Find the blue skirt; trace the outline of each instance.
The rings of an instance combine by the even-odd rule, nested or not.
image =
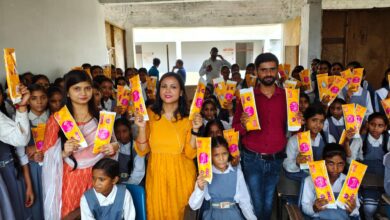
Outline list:
[[[29,161],[29,166],[32,183],[35,197],[34,202],[30,209],[32,213],[33,220],[40,220],[44,219],[43,204],[42,180],[42,166],[41,166],[37,163],[33,161]]]
[[[25,206],[25,183],[21,173],[17,176],[17,170],[16,170],[13,162],[9,162],[5,167],[1,168],[0,169],[0,174],[2,178],[3,179],[8,191],[8,194],[13,197],[10,199],[13,211],[14,211],[15,218],[18,220],[23,220],[32,218],[31,217],[31,213]]]
[[[213,207],[210,205],[209,209],[208,209],[203,212],[203,220],[244,220],[237,206],[238,205],[235,205],[229,208],[223,209]]]
[[[12,207],[8,191],[6,186],[0,174],[0,220],[15,220],[15,218]]]

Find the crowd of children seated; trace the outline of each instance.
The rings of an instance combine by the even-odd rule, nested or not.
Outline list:
[[[310,69],[311,89],[297,84],[301,91],[299,98],[299,108],[303,123],[299,132],[310,131],[314,160],[325,160],[327,170],[334,194],[339,193],[346,177],[347,168],[353,159],[369,166],[366,172],[383,179],[390,166],[390,159],[383,160],[390,149],[388,112],[382,107],[381,101],[390,98],[389,77],[390,69],[385,70],[381,88],[375,91],[364,77],[370,72],[365,72],[359,88],[355,91],[344,88],[328,107],[327,99],[319,96],[316,75],[340,76],[343,70],[365,67],[357,62],[350,62],[345,67],[340,63],[314,59]],[[0,219],[44,219],[47,212],[42,187],[45,158],[48,148],[37,149],[30,130],[42,124],[49,124],[50,117],[65,105],[79,106],[77,99],[83,100],[82,95],[74,98],[68,84],[72,82],[71,74],[66,77],[60,77],[51,82],[46,75],[27,72],[20,75],[23,101],[14,106],[7,93],[7,86],[0,88]],[[138,127],[134,122],[134,115],[118,104],[117,96],[118,86],[129,86],[129,79],[139,74],[141,83],[142,95],[148,108],[156,105],[156,93],[148,83],[151,76],[145,68],[128,68],[124,71],[119,68],[111,67],[111,76],[105,75],[105,70],[99,65],[83,64],[81,72],[90,74],[91,80],[78,82],[91,82],[87,86],[73,89],[90,89],[92,93],[92,103],[96,109],[115,112],[114,136],[119,146],[107,149],[115,149],[98,160],[87,174],[90,182],[89,187],[72,207],[80,207],[81,219],[134,219],[136,215],[131,195],[121,183],[145,186],[147,167],[151,156],[140,154],[135,145],[143,144],[137,141]],[[191,210],[200,210],[202,219],[257,219],[254,210],[250,193],[240,165],[240,158],[230,156],[227,142],[222,134],[224,130],[231,129],[236,105],[241,101],[238,95],[223,107],[214,93],[214,85],[208,84],[205,90],[204,100],[201,107],[202,124],[196,136],[211,137],[213,182],[207,184],[202,173],[198,173],[194,178],[194,187],[187,203]],[[361,189],[356,197],[351,199],[349,205],[344,209],[327,209],[326,202],[323,198],[317,198],[309,171],[299,166],[308,159],[299,153],[297,132],[288,132],[288,142],[285,148],[286,158],[284,159],[282,172],[289,178],[302,184],[303,192],[300,207],[306,217],[314,219],[374,219],[378,213],[382,191],[375,189]],[[251,87],[257,88],[257,80],[254,84],[250,82],[251,76],[257,78],[255,64],[251,63],[241,69],[236,63],[231,66],[221,66],[220,75],[224,81],[231,80],[236,82],[237,95],[240,89]],[[345,125],[342,106],[351,103],[358,104],[367,108],[360,130],[347,130],[343,142],[340,142]],[[281,75],[276,84],[283,89],[285,80],[301,81],[300,74],[305,68],[301,66],[295,66],[286,78]],[[386,191],[390,191],[390,178],[387,174],[384,183]],[[67,140],[63,148],[71,148],[77,144]],[[167,204],[178,202],[173,200],[166,200]],[[245,68],[245,74],[241,75],[240,70]],[[83,117],[74,112],[75,117]],[[73,170],[66,171],[64,165],[64,174]],[[223,202],[227,207],[220,207]],[[159,80],[164,79],[160,73]]]

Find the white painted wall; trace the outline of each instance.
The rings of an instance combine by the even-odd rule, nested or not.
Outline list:
[[[97,0],[36,0],[32,1],[24,0],[0,0],[0,48],[13,47],[16,49],[16,56],[19,74],[28,71],[45,74],[52,79],[61,76],[74,66],[79,66],[85,62],[102,65],[108,63],[108,58],[105,39],[104,13],[103,6],[99,4]],[[2,83],[5,77],[5,73],[3,58],[3,51],[1,51],[0,68],[0,79]]]
[[[135,45],[142,45],[142,57],[138,54],[136,55],[137,63],[137,68],[142,66],[150,68],[153,57],[163,57],[162,62],[166,59],[165,42],[169,42],[170,48],[174,48],[177,50],[170,52],[170,60],[174,61],[169,65],[173,67],[175,59],[181,58],[184,62],[184,66],[187,72],[187,76],[186,85],[196,85],[199,78],[198,71],[205,59],[209,58],[210,49],[214,46],[218,48],[221,55],[232,64],[236,62],[236,42],[252,42],[254,46],[253,51],[253,59],[262,52],[273,52],[283,63],[282,50],[282,25],[276,24],[274,25],[240,26],[234,27],[217,27],[179,28],[136,28],[132,29],[133,33],[133,38]],[[166,63],[162,63],[160,69],[164,70]],[[131,49],[132,44],[127,43],[127,48]],[[240,68],[245,69],[245,67]]]
[[[301,37],[299,49],[299,64],[306,68],[310,68],[311,60],[315,58],[321,58],[322,42],[321,44],[322,36],[321,32],[322,28],[322,17],[321,0],[311,0],[310,3],[306,3],[302,8],[301,13]]]
[[[176,59],[176,44],[173,42],[167,42],[163,43],[160,42],[156,43],[138,43],[135,45],[141,45],[142,47],[142,62],[137,61],[138,64],[141,64],[141,66],[136,66],[136,68],[144,67],[148,70],[150,69],[153,64],[153,58],[159,58],[161,62],[159,67],[158,69],[160,73],[160,77],[165,73],[171,71],[172,67],[175,65]],[[169,58],[169,69],[168,71],[167,47],[168,44]]]

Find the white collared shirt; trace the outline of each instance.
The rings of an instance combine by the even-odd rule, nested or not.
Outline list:
[[[127,189],[126,188],[123,206],[123,214],[122,218],[126,220],[134,220],[136,215],[134,206],[133,201],[131,195]],[[94,188],[93,191],[95,194],[100,205],[101,206],[107,206],[113,204],[115,200],[117,193],[117,187],[115,184],[110,194],[106,197],[103,194],[97,193]],[[80,202],[81,219],[86,220],[91,220],[95,219],[90,209],[89,208],[85,195],[83,195]]]
[[[388,88],[381,88],[375,91],[375,98],[374,96],[375,104],[375,111],[378,112],[380,111],[381,101],[382,100],[386,99],[389,92],[387,89]],[[380,99],[379,101],[378,99],[378,95]]]
[[[37,126],[39,124],[44,123],[44,125],[47,121],[49,117],[49,110],[47,110],[39,116],[35,115],[32,111],[29,111],[28,116],[28,117],[30,121],[33,126]]]
[[[145,157],[142,157],[137,154],[136,154],[134,158],[133,165],[133,169],[127,182],[128,183],[137,185],[140,184],[145,175]],[[121,154],[128,155],[130,158],[131,156],[132,151],[130,142],[126,144],[119,143],[120,146],[119,151]]]
[[[299,153],[298,146],[298,138],[296,133],[295,135],[290,137],[288,140],[286,148],[286,152],[287,156],[284,160],[283,163],[283,168],[287,171],[293,173],[299,172],[301,168],[297,165],[296,158],[297,157]],[[311,143],[313,147],[317,147],[320,145],[320,141],[322,137],[320,133],[318,133],[315,139]],[[332,135],[328,134],[328,137],[329,143],[335,143],[335,139]]]
[[[327,118],[324,123],[323,130],[325,132],[330,133],[329,130],[329,120],[332,120],[333,124],[336,126],[344,126],[344,119],[343,115],[338,121],[335,117],[331,116],[330,118],[331,119]]]
[[[148,97],[146,92],[147,86],[147,82],[146,80],[143,84],[141,81],[142,94],[144,99],[144,101],[148,100]]]
[[[0,140],[5,143],[16,147],[16,153],[20,161],[22,166],[28,163],[28,158],[25,152],[25,146],[29,143],[30,139],[30,125],[27,112],[21,113],[16,110],[15,117],[15,122],[0,111]]]
[[[250,197],[244,177],[241,169],[237,167],[237,180],[236,193],[234,199],[239,205],[242,212],[246,219],[253,220],[257,219],[253,212],[253,208]],[[199,188],[197,183],[195,183],[195,188],[189,200],[189,206],[194,210],[198,210],[202,206],[203,200],[210,200],[211,198],[208,192],[208,185],[206,184],[203,191]],[[213,165],[212,172],[218,174],[226,174],[233,171],[233,167],[229,164],[227,169],[223,172],[217,169]]]
[[[231,64],[227,61],[225,60],[221,60],[217,59],[214,61],[210,60],[212,59],[210,58],[206,60],[205,60],[202,65],[199,71],[199,74],[202,78],[202,76],[206,75],[206,79],[207,83],[213,83],[212,80],[216,78],[220,77],[220,71],[223,66],[227,66],[230,68],[231,68]],[[208,65],[211,65],[212,69],[210,72],[207,72],[206,70]]]
[[[310,216],[311,217],[318,217],[319,215],[320,214],[314,212],[313,207],[315,200],[317,199],[315,189],[311,176],[309,176],[304,179],[304,187],[302,197],[302,210],[305,214]],[[345,174],[341,173],[339,177],[334,183],[332,186],[332,189],[334,193],[339,193],[341,190],[344,182],[346,178]],[[351,212],[350,216],[359,216],[359,209],[360,205],[358,197],[358,195],[356,195],[356,205],[355,209]]]
[[[108,111],[111,111],[113,108],[112,104],[113,106],[113,100],[110,98],[106,101],[103,100],[103,106],[104,104],[103,108]]]
[[[382,145],[383,141],[383,135],[380,136],[379,139],[375,139],[375,138],[370,135],[372,134],[368,134],[367,141],[368,139],[368,141],[372,146],[373,147],[380,147]]]

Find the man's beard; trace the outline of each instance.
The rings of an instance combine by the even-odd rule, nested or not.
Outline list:
[[[268,76],[269,77],[265,77],[261,79],[260,80],[261,83],[266,86],[270,86],[274,84],[276,80],[276,77]]]

